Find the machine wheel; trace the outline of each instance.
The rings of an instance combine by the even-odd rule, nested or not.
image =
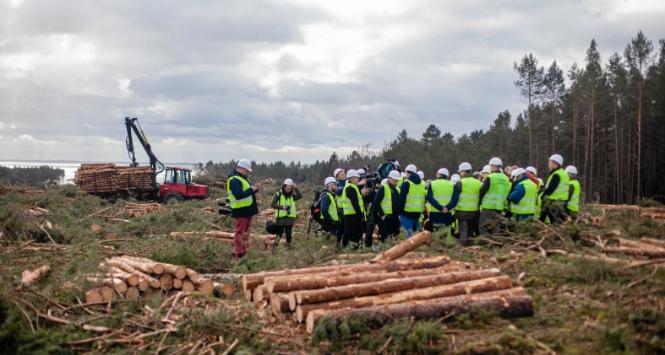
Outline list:
[[[184,199],[180,194],[176,193],[172,193],[167,195],[164,197],[164,203],[168,205],[169,204],[176,204],[182,202]]]

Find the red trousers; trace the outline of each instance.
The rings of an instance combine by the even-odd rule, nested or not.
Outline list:
[[[238,256],[246,253],[247,248],[249,244],[251,221],[252,217],[236,217],[235,220],[234,241],[234,245],[235,253]]]

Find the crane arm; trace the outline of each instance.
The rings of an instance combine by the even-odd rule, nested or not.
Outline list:
[[[138,118],[133,118],[125,117],[125,123],[127,132],[126,145],[129,157],[131,160],[130,166],[137,166],[138,164],[136,160],[134,146],[132,130],[136,136],[136,137],[148,156],[150,165],[153,170],[155,175],[164,171],[165,167],[157,158],[153,152],[149,143],[147,137],[138,122]],[[156,185],[156,178],[153,176],[153,185]]]

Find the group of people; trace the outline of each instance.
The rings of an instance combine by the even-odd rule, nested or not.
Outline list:
[[[441,231],[450,238],[457,236],[463,245],[468,245],[476,235],[493,232],[505,217],[521,221],[537,218],[546,223],[559,223],[570,217],[575,218],[580,205],[580,187],[575,166],[564,167],[562,155],[554,154],[549,158],[547,181],[540,180],[534,167],[503,166],[502,160],[495,156],[480,172],[474,172],[470,163],[463,162],[452,176],[447,168],[440,168],[433,179],[426,181],[424,172],[418,170],[414,164],[410,164],[400,173],[398,162],[377,188],[370,185],[363,169],[335,169],[332,176],[326,178],[320,200],[320,221],[324,230],[336,236],[338,246],[345,247],[350,244],[357,249],[364,237],[364,245],[373,247],[373,232],[377,224],[381,243],[390,237],[397,237],[403,229],[407,238],[423,229]],[[246,251],[252,217],[258,213],[255,194],[261,187],[249,184],[248,177],[252,167],[250,161],[242,158],[227,180],[227,190],[235,226],[234,244],[236,257],[242,258]],[[287,244],[291,242],[292,230],[296,216],[296,201],[302,197],[291,179],[286,179],[274,196],[271,207],[275,209],[275,224],[279,227],[278,238],[286,233]]]

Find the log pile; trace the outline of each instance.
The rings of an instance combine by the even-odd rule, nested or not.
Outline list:
[[[135,167],[117,166],[111,163],[102,163],[100,164],[81,164],[75,175],[75,184],[82,190],[89,193],[109,193],[134,189],[152,189],[153,170],[149,167]]]
[[[120,297],[134,300],[160,293],[167,293],[180,291],[187,292],[193,292],[197,291],[210,296],[216,287],[212,280],[201,277],[196,271],[180,266],[165,263],[161,263],[145,258],[124,255],[107,259],[98,265],[98,273],[85,277],[90,282],[96,286],[87,291],[85,297],[85,302],[89,304],[106,303],[113,302]]]
[[[604,249],[607,253],[624,254],[635,256],[651,258],[665,258],[665,241],[648,238],[643,238],[639,240],[633,240],[622,238],[618,238],[618,246],[606,246]]]
[[[590,205],[590,206],[599,209],[604,213],[611,212],[630,212],[639,213],[640,216],[651,218],[653,220],[660,223],[665,223],[665,207],[642,207],[635,205],[621,205],[599,204]]]
[[[246,300],[254,302],[258,306],[270,307],[271,312],[279,319],[291,316],[297,323],[306,323],[306,329],[310,334],[322,318],[334,321],[349,317],[359,317],[372,324],[381,325],[399,318],[412,317],[417,319],[446,317],[461,312],[471,312],[478,309],[497,311],[501,315],[507,317],[529,316],[533,314],[532,300],[523,288],[513,286],[512,280],[497,269],[474,269],[469,264],[452,261],[446,256],[408,258],[408,253],[431,241],[431,232],[421,232],[377,256],[369,262],[269,271],[241,276],[242,290]]]
[[[160,210],[161,206],[159,203],[133,203],[127,202],[124,207],[126,214],[132,217],[140,217],[145,215],[151,212]]]

